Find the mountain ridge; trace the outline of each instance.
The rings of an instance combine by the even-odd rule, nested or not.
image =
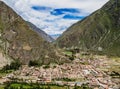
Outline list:
[[[18,60],[24,64],[28,64],[30,60],[31,61],[38,60],[38,63],[43,64],[55,63],[59,63],[63,61],[64,61],[64,57],[63,59],[59,56],[55,53],[57,53],[57,49],[51,44],[44,39],[43,38],[42,36],[35,32],[37,31],[34,30],[30,28],[32,27],[28,26],[27,22],[22,19],[22,17],[21,17],[9,7],[2,1],[0,1],[0,51],[1,49],[0,53],[1,53],[14,60]]]
[[[56,42],[57,45],[62,48],[65,47],[69,48],[70,47],[77,47],[83,50],[90,50],[95,51],[97,52],[102,51],[101,53],[109,55],[120,56],[119,52],[120,50],[120,17],[120,1],[118,0],[111,0],[105,4],[102,8],[96,11],[89,16],[84,19],[83,20],[78,22],[74,24],[58,38]]]
[[[32,23],[27,21],[27,22],[29,26],[30,27],[32,27],[30,28],[37,32],[41,37],[42,35],[42,38],[49,42],[53,42],[54,40],[54,39],[42,30],[41,29],[37,27],[33,24]]]

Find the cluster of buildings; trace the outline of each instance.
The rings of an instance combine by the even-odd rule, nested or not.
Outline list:
[[[29,67],[26,65],[23,66],[18,70],[6,76],[9,80],[20,82],[35,83],[45,83],[43,84],[50,83],[54,84],[65,85],[74,86],[76,83],[79,87],[80,86],[83,84],[87,84],[92,87],[96,89],[96,88],[105,89],[113,89],[115,88],[113,87],[118,87],[114,89],[118,89],[120,88],[120,83],[119,78],[116,78],[115,82],[110,75],[106,74],[107,73],[100,68],[102,67],[106,68],[109,67],[104,59],[92,60],[81,59],[77,59],[71,63],[65,63],[62,65],[50,65],[50,68],[45,68],[44,66],[38,67]],[[66,81],[62,79],[69,79],[72,81]],[[87,64],[85,63],[83,62],[87,62]]]
[[[17,80],[18,81],[32,83],[30,82],[37,83],[35,82],[42,83],[53,83],[61,85],[66,85],[74,86],[76,84],[80,86],[81,85],[85,83],[89,84],[89,86],[94,87],[102,87],[104,89],[113,89],[114,85],[115,86],[120,87],[119,85],[120,83],[120,81],[116,82],[119,84],[114,83],[111,78],[112,77],[108,75],[103,71],[98,68],[101,66],[107,66],[105,62],[102,61],[104,60],[96,60],[92,61],[88,60],[81,60],[81,58],[79,62],[78,58],[76,62],[76,59],[74,62],[70,63],[65,63],[62,65],[58,65],[50,66],[50,68],[38,67],[29,67],[24,65],[20,70],[16,71],[13,73],[8,75],[7,78],[8,78],[15,81]],[[74,81],[66,81],[62,80],[63,78],[70,79],[74,79]],[[88,62],[88,65],[81,63],[84,62]]]

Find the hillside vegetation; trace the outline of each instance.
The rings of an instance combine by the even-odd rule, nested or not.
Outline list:
[[[73,25],[58,38],[56,42],[57,45],[62,48],[65,47],[69,48],[73,47],[77,47],[81,49],[86,51],[87,50],[91,50],[97,52],[101,51],[100,52],[100,53],[105,54],[112,56],[120,56],[120,0],[110,0],[109,2],[105,4],[102,8],[93,13],[92,14],[81,21],[78,22]]]

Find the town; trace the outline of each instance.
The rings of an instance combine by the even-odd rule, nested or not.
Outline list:
[[[120,77],[119,75],[114,77],[113,79],[113,76],[110,76],[112,72],[111,70],[110,72],[111,67],[109,63],[109,59],[103,57],[103,58],[96,59],[90,60],[92,59],[76,59],[71,63],[65,63],[61,65],[53,64],[48,65],[50,66],[44,65],[40,67],[28,67],[27,65],[23,65],[20,69],[16,71],[11,73],[4,77],[5,81],[13,81],[31,83],[49,84],[54,84],[63,85],[76,86],[74,85],[81,86],[83,84],[87,84],[91,87],[95,89],[119,89],[120,85]],[[117,65],[120,66],[119,63],[120,62],[111,61],[116,63],[115,64],[117,67]]]

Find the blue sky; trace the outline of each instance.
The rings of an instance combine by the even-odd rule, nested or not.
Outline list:
[[[44,31],[53,37],[58,36],[64,32],[68,27],[80,20],[87,16],[96,10],[102,7],[108,0],[2,0],[11,7],[20,15],[26,20],[31,22]]]

